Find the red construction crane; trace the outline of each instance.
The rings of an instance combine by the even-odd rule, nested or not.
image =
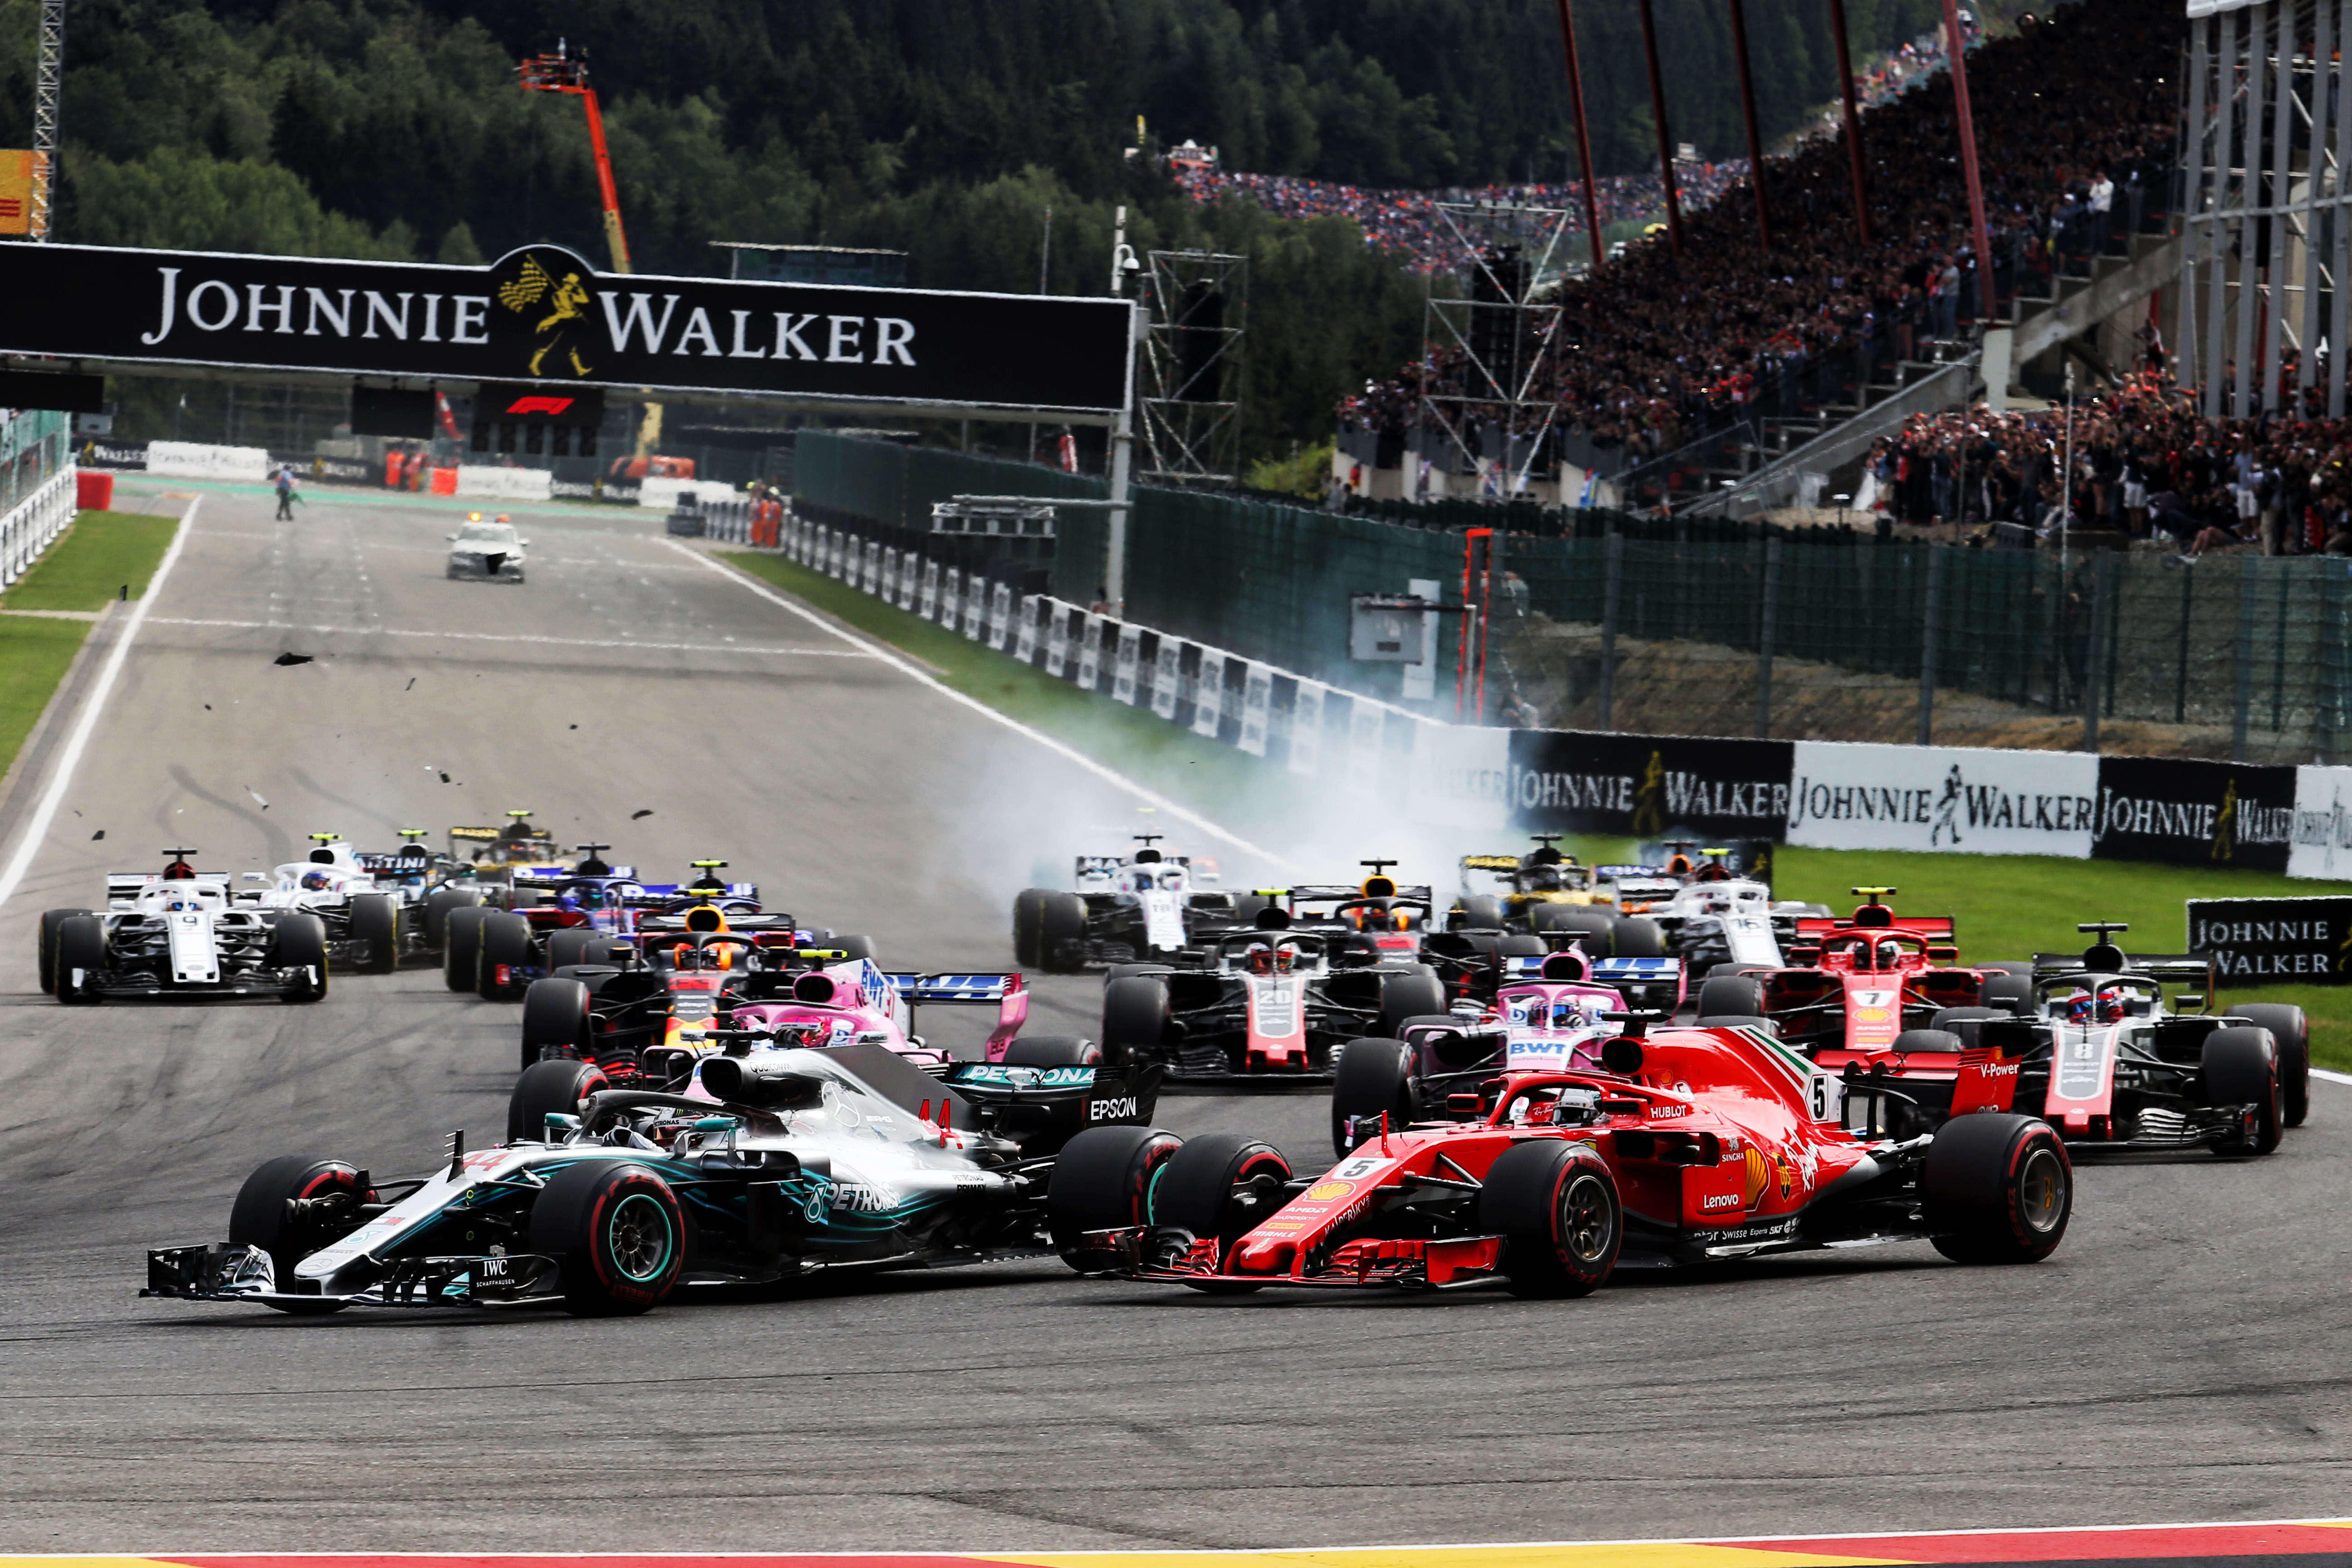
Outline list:
[[[604,135],[597,95],[589,84],[586,58],[569,57],[567,41],[560,39],[557,51],[524,60],[519,68],[520,83],[525,89],[572,94],[583,100],[602,197],[604,220],[615,273],[629,274],[632,269],[617,200],[617,192]]]

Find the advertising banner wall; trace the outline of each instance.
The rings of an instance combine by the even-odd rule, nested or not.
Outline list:
[[[2306,765],[2296,768],[2294,817],[2286,871],[2293,878],[2352,879],[2352,767]]]
[[[2291,766],[2232,763],[2174,758],[2101,757],[2098,763],[2098,805],[2092,852],[2094,858],[2284,872],[2295,815],[2296,770]]]
[[[1788,814],[1792,742],[1643,736],[1597,732],[1510,731],[1507,793],[1513,826],[1530,831],[1607,834],[1653,839],[1679,829],[1707,838],[1780,838]]]
[[[1815,847],[2042,855],[2081,858],[2091,855],[2100,759],[2084,753],[1795,742],[1785,841]]]
[[[2191,900],[2187,904],[2189,951],[2212,954],[2221,979],[2242,984],[2284,979],[2319,984],[2352,984],[2352,897],[2315,897],[2311,898]]]

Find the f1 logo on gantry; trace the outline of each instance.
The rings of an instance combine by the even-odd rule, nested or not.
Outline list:
[[[519,416],[538,414],[552,417],[561,416],[572,405],[576,399],[570,397],[530,395],[513,400],[504,411],[507,415]]]

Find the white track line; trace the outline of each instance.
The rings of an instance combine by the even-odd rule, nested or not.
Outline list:
[[[2315,1068],[2308,1068],[2310,1077],[2333,1083],[2352,1085],[2352,1074]]]
[[[843,629],[738,569],[667,537],[660,542],[823,631],[890,666],[916,682],[1055,753],[1104,781],[1133,794],[1163,813],[1244,852],[1263,857],[1286,871],[1297,868],[1280,855],[1255,844],[1057,740],[942,683],[920,668],[879,644]]]
[[[152,620],[153,625],[282,632],[322,636],[389,637],[616,649],[855,658],[870,657],[865,653],[834,648],[748,645],[713,645],[647,642],[630,639],[589,639],[531,636],[463,633],[406,628],[341,626],[317,625],[297,626],[271,622],[157,616]]]
[[[5,904],[19,887],[61,806],[75,771],[131,647],[192,530],[203,497],[192,497],[172,541],[110,652],[54,768],[49,786],[22,833],[16,850],[0,874],[0,904]]]

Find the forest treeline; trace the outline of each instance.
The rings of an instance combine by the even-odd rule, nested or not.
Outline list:
[[[625,221],[640,270],[719,272],[719,239],[889,246],[910,251],[909,281],[944,287],[1035,289],[1045,207],[1055,208],[1048,287],[1090,291],[1102,287],[1114,204],[1130,205],[1138,244],[1241,249],[1253,257],[1251,448],[1266,453],[1328,429],[1329,404],[1357,378],[1390,370],[1417,351],[1423,285],[1363,247],[1342,219],[1299,224],[1192,205],[1126,149],[1140,115],[1155,145],[1190,138],[1220,147],[1229,168],[1418,188],[1566,175],[1573,160],[1554,0],[75,0],[68,16],[58,237],[79,242],[471,261],[541,238],[604,257],[593,173],[576,101],[517,89],[515,61],[564,39],[587,52],[604,103]],[[1674,132],[1715,155],[1737,154],[1739,131],[1722,0],[1657,0]],[[1596,158],[1603,173],[1639,168],[1653,147],[1633,0],[1586,0],[1578,12]],[[1747,0],[1766,134],[1783,132],[1836,90],[1823,0]],[[0,146],[29,144],[35,0],[0,2]],[[1933,24],[1937,0],[1847,0],[1858,47],[1884,47]]]

